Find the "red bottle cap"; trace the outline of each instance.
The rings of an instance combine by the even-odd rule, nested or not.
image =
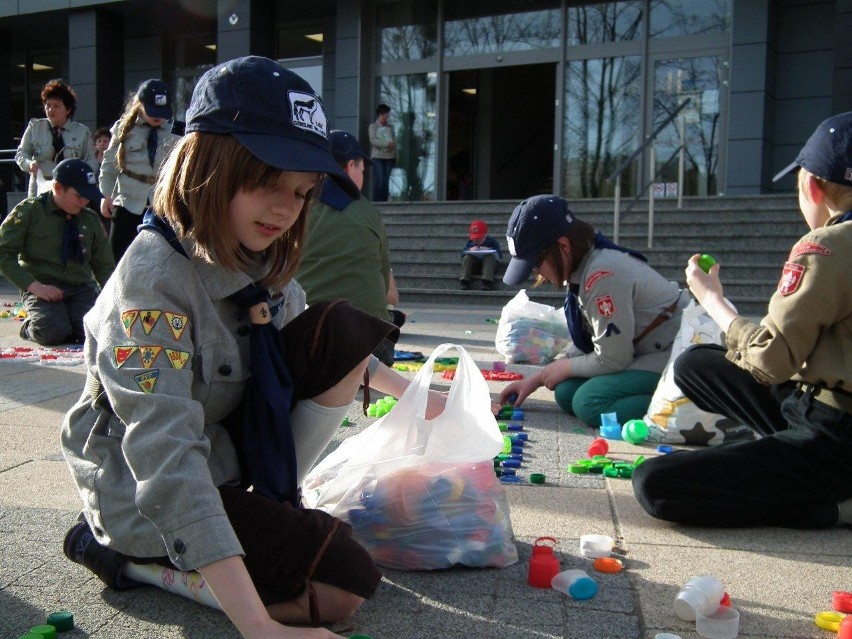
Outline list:
[[[832,595],[833,605],[834,609],[843,613],[852,613],[852,593],[844,591],[834,591]]]

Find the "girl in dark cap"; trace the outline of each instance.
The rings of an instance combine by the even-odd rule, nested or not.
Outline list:
[[[366,550],[352,539],[350,526],[322,512],[300,508],[299,485],[341,424],[361,382],[398,397],[409,383],[369,355],[384,338],[397,339],[398,328],[336,299],[303,311],[304,296],[291,277],[299,265],[309,206],[325,175],[355,198],[359,194],[330,153],[323,105],[308,83],[269,59],[246,56],[205,72],[195,89],[187,115],[186,133],[169,156],[155,189],[153,210],[86,320],[86,355],[90,374],[86,391],[64,421],[61,445],[84,504],[83,517],[66,535],[65,552],[73,560],[90,568],[111,587],[133,587],[133,567],[150,560],[181,571],[197,571],[244,638],[337,638],[324,628],[292,628],[281,623],[317,625],[347,620],[377,588],[381,576]],[[438,415],[445,405],[443,395],[432,393],[426,416]]]

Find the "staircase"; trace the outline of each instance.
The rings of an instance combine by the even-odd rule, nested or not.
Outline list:
[[[655,200],[654,247],[647,249],[647,203],[641,202],[620,222],[620,244],[645,252],[651,265],[665,277],[684,285],[684,267],[689,257],[696,253],[710,253],[721,266],[721,276],[726,295],[743,315],[760,316],[765,314],[768,300],[776,288],[783,264],[794,242],[807,231],[794,194],[743,197],[685,198],[683,209],[677,209],[675,200]],[[516,201],[465,201],[428,203],[383,203],[378,205],[383,217],[390,245],[391,261],[403,306],[408,302],[427,302],[433,304],[469,304],[501,307],[517,292],[499,283],[496,291],[459,291],[460,251],[466,241],[469,223],[478,217],[487,221],[491,235],[497,238],[504,249],[504,263],[509,261],[504,232]],[[575,200],[571,206],[572,212],[612,238],[613,200]],[[531,299],[560,307],[565,296],[548,285],[533,291],[532,279],[526,287]]]

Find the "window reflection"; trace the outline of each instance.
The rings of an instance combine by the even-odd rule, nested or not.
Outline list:
[[[719,55],[658,61],[655,68],[654,127],[664,121],[688,97],[690,103],[670,126],[666,127],[657,139],[656,147],[658,167],[662,166],[680,146],[679,125],[684,127],[686,150],[684,195],[714,195],[717,191],[721,75],[724,70]],[[664,169],[658,180],[662,182],[674,182],[677,178],[677,164],[673,162]]]
[[[635,40],[642,37],[643,31],[644,0],[617,2],[603,4],[568,7],[567,19],[568,39],[568,45],[573,45]]]
[[[559,3],[550,1],[524,2],[523,6],[529,10],[522,12],[516,11],[518,3],[505,0],[477,1],[456,1],[446,5],[446,18],[444,34],[445,43],[444,50],[446,56],[458,56],[488,53],[495,53],[559,47],[561,32]]]
[[[566,67],[565,119],[563,151],[564,196],[589,198],[611,196],[615,186],[605,180],[637,146],[641,108],[640,100],[641,68],[639,56],[570,61]],[[633,194],[635,167],[630,167],[622,176],[622,189],[625,194]]]
[[[397,138],[397,160],[392,172],[389,190],[391,200],[406,201],[435,200],[436,123],[437,119],[436,95],[437,73],[403,75],[385,76],[379,78],[380,91],[378,102],[386,104],[392,108],[390,122],[394,126]]]
[[[387,62],[426,59],[437,56],[437,5],[435,0],[425,2],[413,1],[381,3],[376,6],[376,21],[379,44],[377,53],[379,62]]]
[[[652,0],[650,4],[650,31],[651,37],[668,37],[712,33],[721,33],[730,31],[732,11],[731,0]]]

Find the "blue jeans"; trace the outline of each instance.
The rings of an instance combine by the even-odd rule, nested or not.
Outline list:
[[[374,181],[373,192],[373,201],[378,202],[384,202],[388,200],[389,196],[389,183],[391,174],[395,161],[394,159],[384,159],[372,158],[373,168],[373,177]]]

